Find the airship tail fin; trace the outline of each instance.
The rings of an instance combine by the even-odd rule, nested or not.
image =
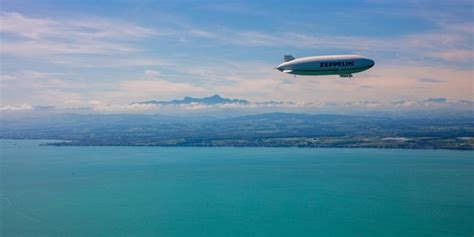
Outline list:
[[[285,55],[284,58],[285,63],[286,62],[291,61],[295,59],[292,55]]]

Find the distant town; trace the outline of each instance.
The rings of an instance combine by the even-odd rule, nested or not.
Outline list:
[[[30,117],[10,119],[2,117],[0,131],[0,139],[33,139],[54,140],[54,142],[45,142],[44,145],[57,146],[192,146],[215,147],[227,146],[238,147],[314,147],[337,148],[382,148],[474,150],[474,121],[469,117],[417,117],[413,118],[324,114],[266,113],[226,118],[216,118],[211,116],[179,117],[160,115],[114,114],[58,114],[39,117]]]

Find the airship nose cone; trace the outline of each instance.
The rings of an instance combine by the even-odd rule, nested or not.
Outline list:
[[[282,72],[283,70],[283,68],[281,66],[279,67],[274,68]]]
[[[370,67],[373,67],[375,64],[374,60],[369,59],[369,63]]]

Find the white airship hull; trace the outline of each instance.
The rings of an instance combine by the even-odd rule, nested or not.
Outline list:
[[[290,56],[286,56],[285,59],[290,60],[279,65],[276,69],[289,74],[300,75],[311,75],[315,76],[322,75],[338,75],[342,77],[351,77],[353,73],[356,73],[364,71],[374,66],[374,61],[365,57],[358,55],[336,55],[332,56],[317,56],[294,59]]]

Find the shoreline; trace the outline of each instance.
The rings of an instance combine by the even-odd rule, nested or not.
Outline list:
[[[361,141],[361,138],[347,138],[345,139],[340,137],[310,138],[276,138],[248,140],[224,140],[184,141],[173,143],[169,141],[160,141],[148,143],[132,142],[123,143],[117,142],[85,141],[50,139],[7,138],[2,138],[1,140],[27,140],[40,142],[38,146],[61,147],[192,147],[215,148],[302,148],[315,149],[319,148],[330,149],[382,149],[417,150],[446,150],[469,151],[474,151],[474,145],[469,143],[465,144],[451,143],[454,141],[466,141],[466,138],[426,138],[417,140],[417,138],[409,138],[403,141],[384,140],[383,138],[365,138],[373,140],[367,141],[368,140]],[[307,143],[308,139],[314,143]],[[320,141],[327,141],[321,145]],[[421,144],[426,141],[430,142],[426,144]]]

